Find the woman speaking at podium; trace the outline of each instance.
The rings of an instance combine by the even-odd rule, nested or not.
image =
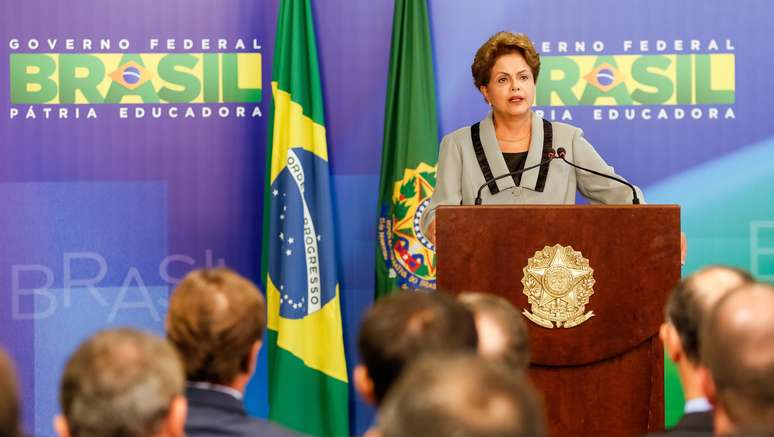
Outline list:
[[[622,183],[583,170],[579,170],[563,162],[548,162],[558,153],[568,161],[582,167],[621,179],[584,137],[581,129],[564,123],[546,121],[532,111],[541,60],[529,38],[522,34],[499,32],[491,37],[478,49],[471,68],[475,86],[479,89],[492,110],[479,123],[461,128],[445,136],[440,145],[435,191],[422,217],[422,231],[435,241],[435,210],[440,205],[474,204],[479,188],[483,186],[480,199],[482,204],[574,204],[577,190],[593,203],[614,204],[633,204],[633,189]],[[521,174],[510,175],[492,182],[497,177],[524,170]],[[638,197],[642,198],[641,191],[635,187]]]

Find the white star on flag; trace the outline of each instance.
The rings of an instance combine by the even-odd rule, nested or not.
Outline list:
[[[284,233],[281,232],[279,235],[279,239],[284,240]]]
[[[272,192],[273,196],[277,196],[279,193],[280,192],[276,189],[275,188]]]
[[[295,243],[293,242],[295,241],[293,237],[289,237],[288,239],[288,243],[291,244]]]
[[[292,250],[288,249],[287,251],[286,249],[286,256],[291,256],[292,254]]]

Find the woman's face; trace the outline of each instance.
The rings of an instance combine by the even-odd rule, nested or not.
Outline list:
[[[499,57],[492,68],[489,83],[479,88],[486,99],[492,106],[494,111],[500,115],[510,117],[528,114],[533,103],[535,92],[535,82],[530,68],[521,54],[517,53],[510,53]]]

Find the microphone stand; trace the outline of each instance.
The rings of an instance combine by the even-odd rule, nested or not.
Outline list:
[[[491,179],[487,181],[479,187],[474,203],[476,205],[481,205],[482,201],[481,197],[483,189],[491,183],[496,181],[510,176],[511,177],[515,176],[546,164],[557,157],[553,151],[548,153],[548,157],[539,163],[525,168],[501,175]]]
[[[603,177],[614,180],[627,186],[632,190],[633,195],[632,204],[640,204],[635,188],[632,184],[622,179],[599,172],[579,166],[571,162],[567,161],[565,157],[567,151],[563,148],[559,148],[557,152],[558,154],[558,158],[560,159],[569,165],[578,169]]]

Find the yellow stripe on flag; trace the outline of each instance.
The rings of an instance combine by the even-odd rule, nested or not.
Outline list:
[[[345,359],[339,296],[340,291],[337,283],[335,297],[326,304],[319,310],[301,319],[288,319],[280,316],[280,294],[269,274],[267,280],[268,328],[278,333],[277,345],[288,351],[303,361],[306,365],[343,382],[347,383],[348,379]]]
[[[287,161],[287,151],[293,147],[300,147],[315,154],[323,160],[328,161],[327,143],[324,126],[316,123],[309,117],[303,114],[303,107],[298,103],[292,100],[291,96],[287,91],[279,90],[276,80],[272,85],[274,100],[274,121],[272,145],[272,156],[270,181],[273,182],[286,165]]]

